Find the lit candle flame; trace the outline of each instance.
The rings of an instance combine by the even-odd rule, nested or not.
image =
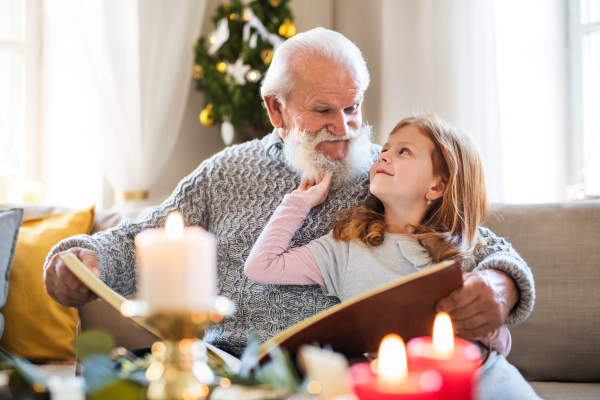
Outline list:
[[[454,335],[451,320],[448,314],[444,312],[439,312],[435,319],[433,333],[433,347],[438,358],[443,359],[449,359],[452,355],[454,351]]]
[[[385,336],[381,343],[378,356],[378,381],[381,386],[392,390],[405,382],[407,378],[407,357],[404,342],[401,337],[395,334],[390,334]]]
[[[183,232],[184,224],[182,216],[177,212],[173,212],[168,215],[165,227],[166,233],[169,238],[175,240],[180,238],[183,236]]]

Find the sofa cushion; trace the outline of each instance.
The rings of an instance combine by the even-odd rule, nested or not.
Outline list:
[[[542,398],[546,400],[575,400],[600,399],[600,383],[577,383],[555,382],[530,382],[536,393]]]
[[[23,209],[13,209],[5,211],[0,211],[0,309],[5,305],[8,291],[9,278],[12,267],[17,241],[18,233],[22,222],[23,214]],[[2,314],[0,314],[0,337],[2,337],[4,326],[4,319]]]
[[[75,339],[78,320],[76,310],[60,306],[46,292],[42,276],[44,262],[52,247],[61,240],[75,235],[89,233],[92,228],[94,219],[94,207],[84,210],[54,215],[41,219],[30,220],[23,223],[19,235],[11,274],[7,300],[3,311],[6,321],[4,334],[0,341],[0,346],[9,351],[34,361],[44,361],[52,359],[74,359],[73,340]]]
[[[496,235],[504,237],[512,244],[532,269],[535,281],[537,296],[533,312],[527,320],[518,325],[510,327],[513,342],[508,361],[515,365],[528,380],[543,381],[600,382],[600,279],[600,201],[529,205],[504,205],[495,207],[498,216],[489,218],[486,224]]]

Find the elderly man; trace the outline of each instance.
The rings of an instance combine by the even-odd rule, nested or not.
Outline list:
[[[303,175],[318,178],[325,171],[333,171],[333,180],[326,203],[312,209],[293,239],[292,247],[301,246],[324,234],[332,215],[361,203],[369,196],[369,168],[381,147],[370,143],[370,128],[362,124],[361,107],[364,93],[369,84],[369,74],[359,49],[341,34],[320,27],[287,40],[276,52],[262,87],[262,95],[275,131],[263,139],[228,148],[202,163],[191,175],[181,181],[173,195],[141,221],[125,221],[115,228],[92,236],[77,236],[61,242],[49,254],[45,269],[47,292],[60,303],[67,306],[78,306],[96,298],[69,271],[57,255],[62,252],[73,252],[108,285],[125,296],[136,291],[136,265],[134,238],[143,229],[162,227],[170,211],[180,211],[187,226],[201,226],[214,233],[218,240],[218,292],[234,301],[237,307],[235,315],[210,328],[205,337],[207,341],[238,357],[243,351],[249,331],[255,328],[264,341],[287,328],[337,303],[337,298],[327,297],[320,286],[280,286],[256,284],[244,275],[244,263],[255,241],[283,196],[297,188]],[[484,228],[480,233],[487,240],[486,256],[472,273],[465,275],[464,287],[439,303],[438,309],[449,312],[458,335],[471,339],[482,338],[504,323],[515,324],[525,319],[533,308],[534,296],[533,278],[528,267],[510,245]],[[506,366],[487,368],[501,373],[490,373],[487,385],[491,394],[504,378],[517,370],[506,373]]]

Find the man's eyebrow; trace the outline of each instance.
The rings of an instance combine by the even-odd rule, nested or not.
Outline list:
[[[322,101],[318,101],[318,100],[313,103],[313,105],[316,107],[331,107],[333,106],[329,103]]]

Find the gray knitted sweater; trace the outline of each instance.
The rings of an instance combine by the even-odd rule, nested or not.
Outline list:
[[[301,178],[285,164],[282,151],[274,148],[267,154],[267,147],[276,137],[271,134],[262,139],[227,148],[204,162],[191,174],[182,180],[172,195],[162,204],[154,209],[141,221],[126,220],[116,227],[91,236],[81,235],[64,240],[53,248],[46,261],[46,268],[51,257],[58,252],[74,247],[82,247],[95,251],[98,255],[102,280],[121,295],[129,295],[136,292],[136,262],[134,238],[143,229],[163,227],[168,214],[175,209],[181,213],[187,226],[201,226],[215,234],[218,240],[218,293],[232,300],[237,305],[236,314],[207,329],[205,340],[239,357],[245,346],[249,331],[255,328],[264,341],[293,325],[338,303],[336,298],[328,297],[320,285],[286,286],[257,284],[248,279],[244,272],[244,263],[255,241],[284,196],[299,187]],[[495,269],[504,271],[516,281],[521,294],[520,302],[510,315],[506,323],[513,324],[523,321],[532,310],[535,296],[533,278],[530,270],[521,258],[505,240],[494,236],[489,230],[481,227],[481,234],[487,241],[487,245],[478,255],[476,269]],[[312,209],[292,240],[291,247],[302,246],[325,234],[331,217],[343,210],[361,203],[368,197],[369,179],[367,170],[349,186],[333,183],[325,203]],[[380,150],[380,146],[372,145],[369,150],[375,159]]]

